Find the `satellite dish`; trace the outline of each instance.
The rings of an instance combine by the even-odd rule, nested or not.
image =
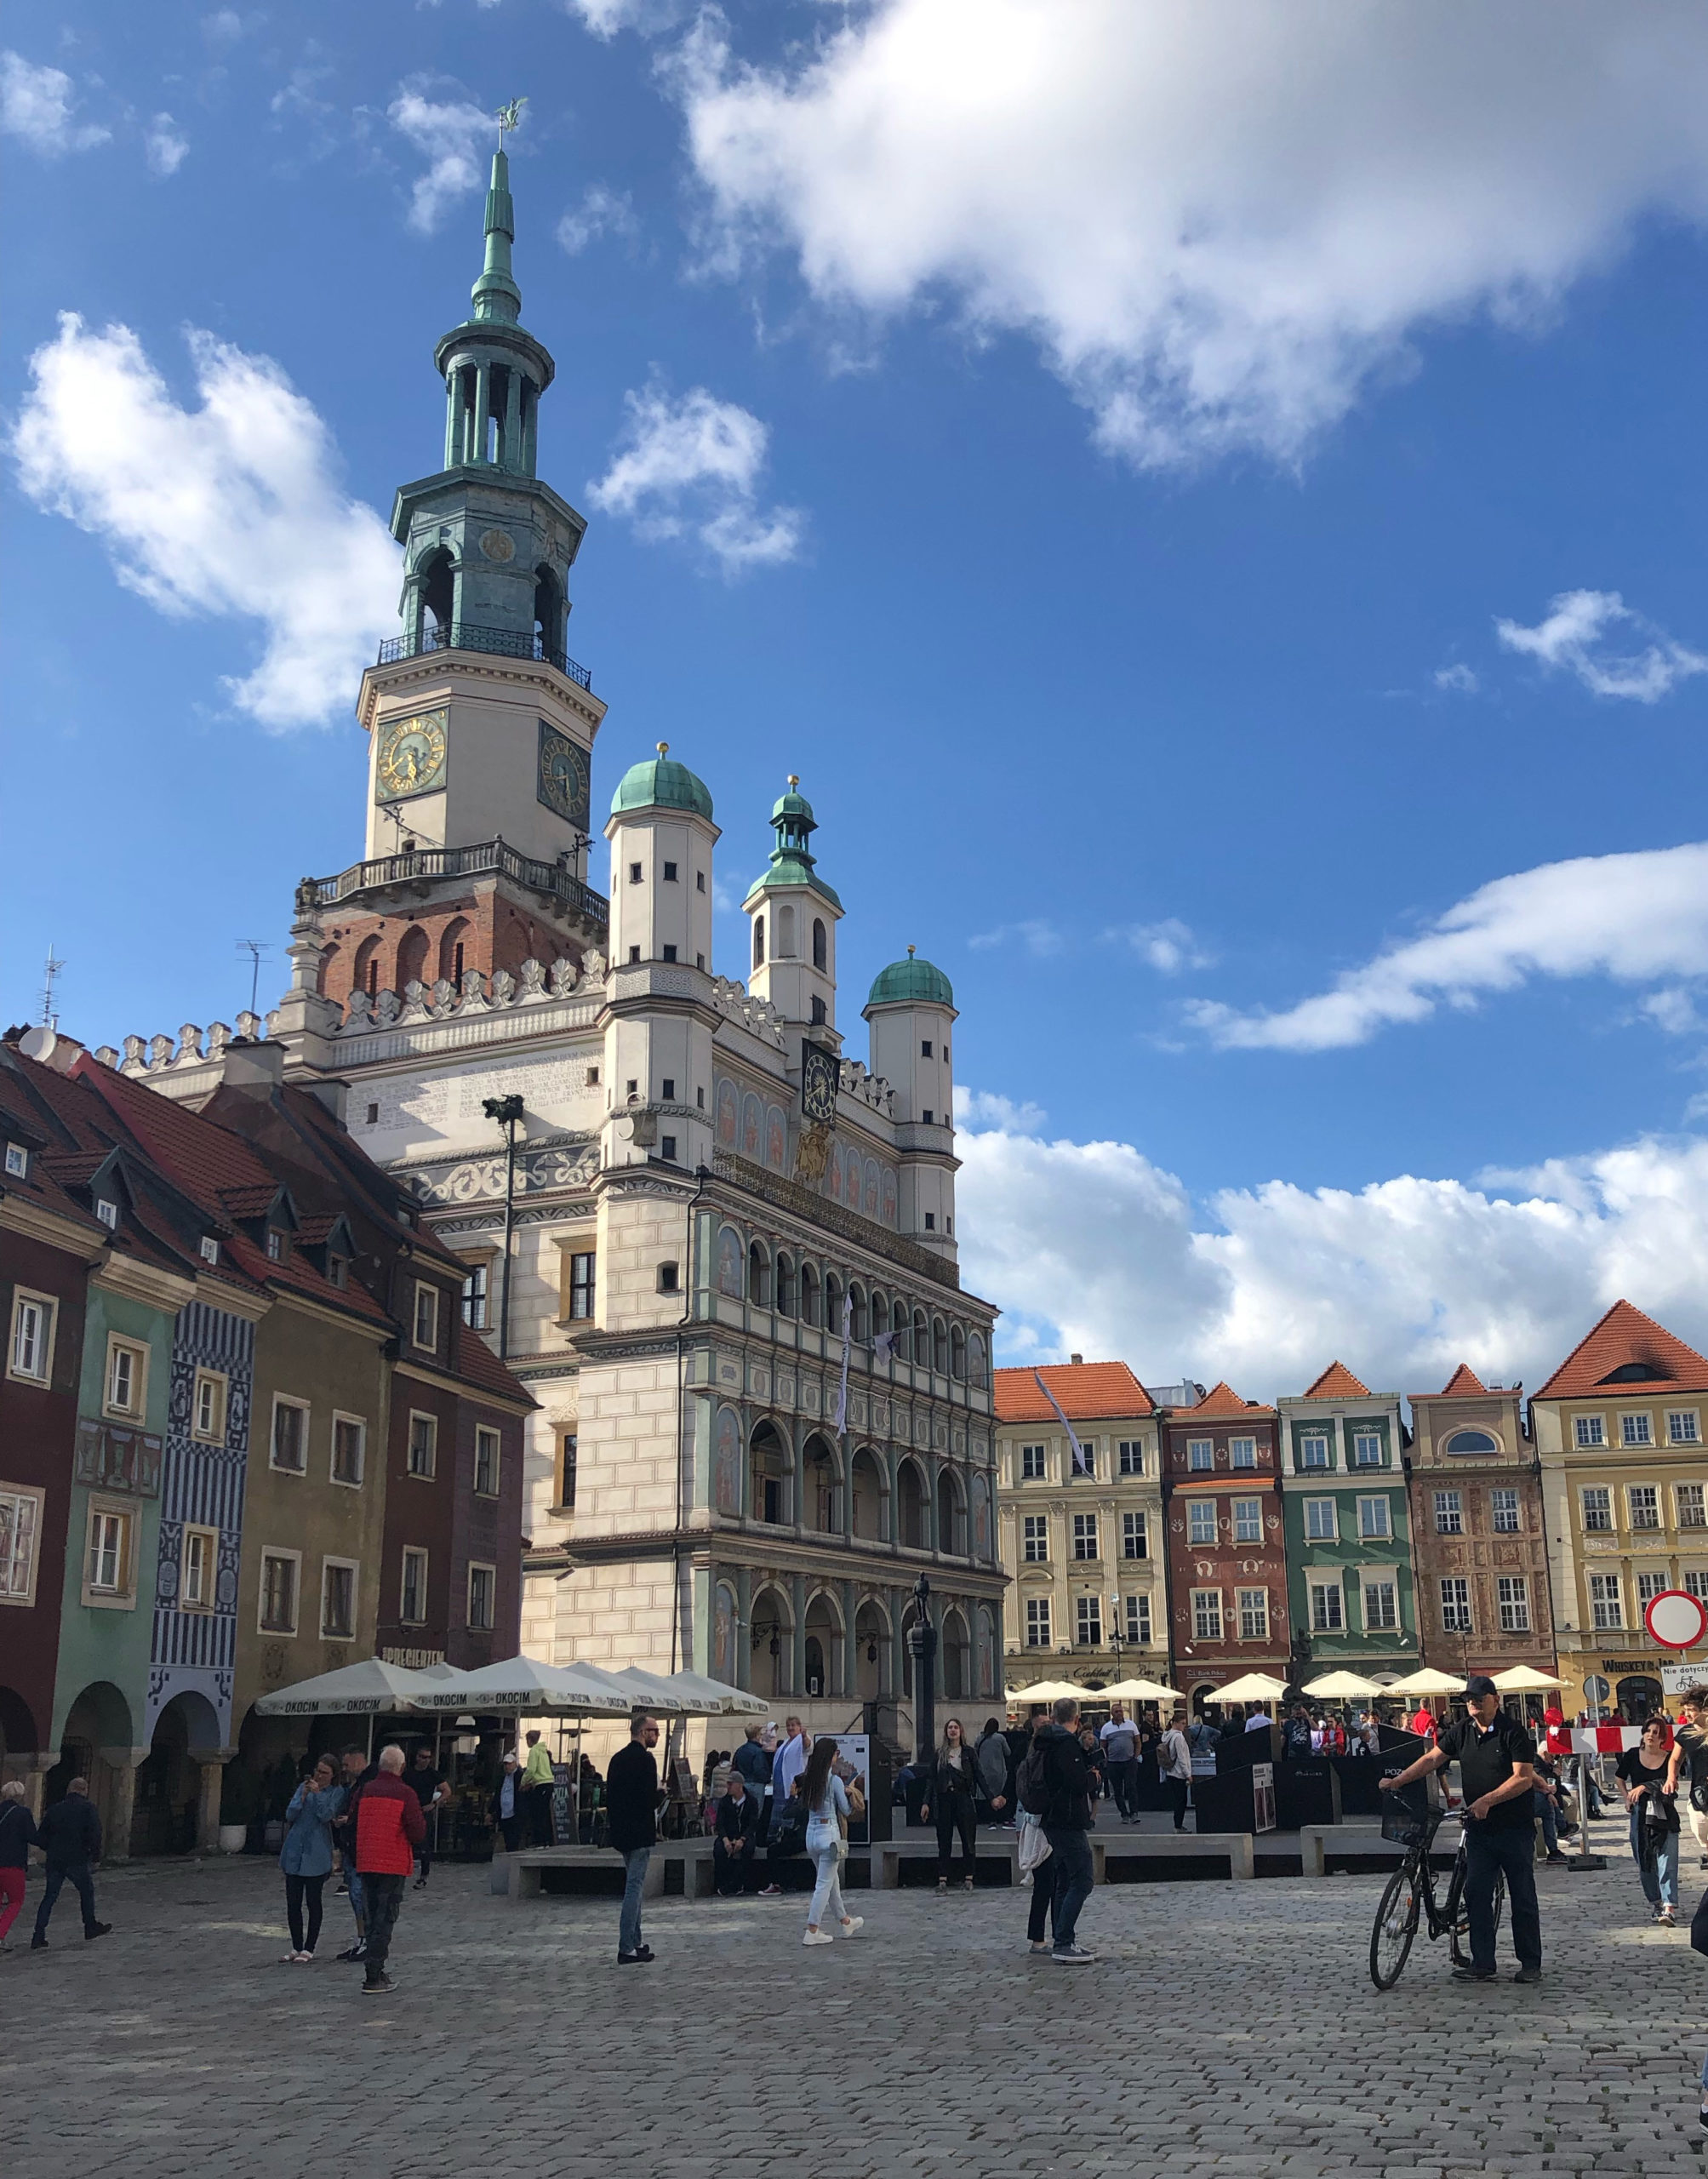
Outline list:
[[[50,1060],[58,1041],[55,1032],[51,1027],[43,1024],[31,1027],[20,1040],[19,1049],[25,1056],[45,1063]]]

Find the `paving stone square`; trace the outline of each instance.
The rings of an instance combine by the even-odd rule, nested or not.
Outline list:
[[[616,1900],[563,1896],[517,1902],[490,1895],[486,1867],[439,1865],[427,1892],[408,1894],[394,1947],[395,1995],[363,1999],[359,1969],[334,1963],[349,1916],[332,1895],[317,1963],[283,1966],[283,1879],[267,1860],[139,1865],[101,1875],[100,1901],[115,1934],[86,1946],[67,1892],[46,1953],[26,1949],[40,1874],[0,1967],[0,2170],[10,2179],[58,2175],[416,2175],[504,2167],[531,2175],[831,2174],[831,2179],[1105,2172],[1140,2179],[1207,2170],[1299,2179],[1347,2170],[1445,2179],[1459,2175],[1700,2171],[1696,2076],[1708,2035],[1708,1965],[1677,1931],[1648,1925],[1634,1871],[1621,1856],[1599,1874],[1540,1871],[1548,1976],[1541,1987],[1486,1987],[1453,1984],[1445,1945],[1420,1939],[1399,1987],[1383,1996],[1368,1981],[1365,1952],[1381,1880],[1362,1876],[1111,1886],[1095,1894],[1081,1925],[1100,1962],[1060,1968],[1024,1950],[1024,1893],[856,1892],[865,1930],[826,1948],[803,1948],[805,1900],[657,1903],[646,1914],[654,1965],[616,1966]],[[1686,1919],[1704,1873],[1687,1869]]]

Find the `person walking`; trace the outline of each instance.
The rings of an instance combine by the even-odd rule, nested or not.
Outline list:
[[[1177,1713],[1162,1738],[1158,1751],[1159,1769],[1171,1802],[1174,1831],[1184,1832],[1192,1774],[1191,1747],[1181,1714]]]
[[[341,1764],[344,1804],[333,1826],[343,1862],[347,1890],[356,1928],[356,1939],[351,1947],[336,1956],[340,1963],[360,1962],[365,1956],[366,1929],[362,1879],[357,1869],[356,1847],[356,1820],[360,1793],[379,1776],[379,1767],[360,1747],[351,1746],[343,1752]]]
[[[1040,1955],[1048,1953],[1048,1925],[1054,1898],[1054,1873],[1050,1847],[1043,1827],[1048,1804],[1044,1739],[1045,1729],[1053,1722],[1047,1713],[1034,1713],[1030,1743],[1015,1771],[1015,1792],[1020,1832],[1019,1862],[1031,1878],[1031,1895],[1028,1917],[1027,1942],[1031,1953]]]
[[[25,1902],[29,1849],[38,1840],[36,1825],[27,1803],[26,1788],[20,1781],[11,1780],[0,1786],[0,1950],[9,1949],[5,1940]]]
[[[435,1831],[435,1810],[447,1796],[443,1774],[435,1765],[432,1749],[424,1741],[418,1744],[406,1778],[420,1804],[424,1820],[424,1837],[418,1856],[418,1869],[414,1889],[426,1888],[431,1868]]]
[[[88,1782],[80,1776],[71,1779],[64,1799],[46,1810],[37,1830],[36,1841],[46,1859],[46,1881],[31,1938],[31,1949],[47,1948],[47,1928],[61,1888],[69,1881],[76,1890],[82,1904],[84,1939],[89,1942],[110,1933],[112,1925],[96,1919],[92,1868],[101,1856],[102,1831],[98,1814],[88,1797]]]
[[[281,1958],[285,1964],[312,1964],[322,1925],[323,1887],[333,1864],[333,1822],[343,1807],[346,1793],[335,1782],[332,1758],[323,1754],[310,1776],[299,1783],[286,1809],[287,1830],[280,1854],[280,1866],[285,1875],[287,1914],[292,1949]]]
[[[806,1846],[815,1869],[815,1883],[803,1942],[807,1947],[832,1943],[831,1933],[822,1926],[827,1913],[835,1915],[845,1936],[853,1936],[863,1925],[863,1918],[847,1913],[839,1884],[843,1826],[851,1809],[843,1782],[833,1769],[837,1750],[835,1740],[823,1736],[811,1750],[802,1778],[800,1796],[808,1811]]]
[[[1128,1718],[1123,1702],[1112,1701],[1110,1716],[1100,1735],[1110,1788],[1120,1819],[1131,1823],[1137,1819],[1138,1734],[1136,1724]]]
[[[1009,1741],[998,1719],[993,1717],[987,1720],[974,1749],[974,1768],[979,1797],[989,1811],[989,1822],[1009,1828],[1014,1827],[1012,1769]]]
[[[1494,1893],[1497,1877],[1504,1874],[1510,1906],[1512,1938],[1519,1965],[1514,1981],[1531,1984],[1543,1979],[1540,1918],[1534,1872],[1534,1741],[1524,1726],[1505,1713],[1494,1681],[1484,1673],[1468,1677],[1465,1695],[1467,1716],[1440,1730],[1436,1746],[1397,1776],[1378,1781],[1384,1793],[1459,1760],[1463,1789],[1465,1849],[1467,1859],[1466,1902],[1471,1952],[1471,1965],[1453,1968],[1454,1979],[1486,1983],[1497,1978]]]
[[[1674,1736],[1674,1750],[1669,1764],[1667,1790],[1676,1795],[1682,1787],[1684,1799],[1681,1816],[1688,1810],[1690,1828],[1695,1842],[1703,1855],[1702,1866],[1708,1868],[1708,1686],[1698,1685],[1686,1691],[1678,1700],[1679,1722]]]
[[[1621,1753],[1615,1767],[1629,1812],[1631,1848],[1653,1920],[1669,1929],[1677,1924],[1681,1830],[1674,1792],[1668,1791],[1668,1782],[1674,1776],[1669,1730],[1665,1717],[1654,1716],[1645,1721],[1638,1747]]]
[[[523,1775],[523,1787],[526,1801],[526,1816],[530,1843],[537,1848],[552,1844],[551,1799],[557,1779],[551,1759],[537,1730],[531,1730],[524,1736],[527,1752]]]
[[[1043,1826],[1054,1873],[1051,1902],[1052,1958],[1057,1964],[1080,1964],[1093,1961],[1098,1955],[1077,1943],[1077,1919],[1094,1887],[1094,1865],[1088,1834],[1094,1819],[1092,1803],[1093,1770],[1077,1730],[1078,1705],[1074,1697],[1064,1696],[1054,1702],[1052,1720],[1042,1735],[1042,1768],[1045,1803]]]
[[[642,1904],[646,1873],[655,1839],[659,1800],[659,1773],[653,1751],[660,1736],[656,1720],[642,1712],[631,1717],[629,1741],[611,1760],[607,1773],[606,1796],[608,1844],[623,1856],[626,1881],[620,1919],[618,1961],[619,1965],[649,1963],[654,1956],[643,1939]]]
[[[772,1750],[769,1799],[763,1825],[763,1834],[768,1850],[768,1864],[772,1858],[770,1849],[773,1839],[784,1839],[791,1827],[794,1783],[803,1775],[811,1744],[798,1717],[791,1715],[786,1720],[785,1738]],[[760,1896],[781,1896],[783,1888],[773,1879],[762,1888]],[[786,1857],[787,1844],[779,1859]]]
[[[523,1820],[520,1762],[513,1749],[506,1752],[500,1780],[490,1798],[489,1816],[500,1835],[506,1853],[517,1851]]]
[[[938,1893],[947,1893],[954,1837],[958,1831],[963,1850],[964,1889],[970,1893],[974,1888],[976,1862],[976,1785],[973,1751],[967,1743],[960,1719],[946,1718],[934,1769],[928,1776],[926,1795],[920,1811],[924,1821],[935,1821],[938,1842]]]
[[[743,1773],[731,1768],[724,1793],[716,1800],[713,1829],[714,1890],[717,1896],[739,1896],[746,1890],[753,1867],[760,1802],[748,1789]]]
[[[420,1802],[404,1778],[405,1759],[402,1747],[390,1743],[380,1752],[375,1776],[361,1788],[355,1821],[357,1868],[362,1880],[366,1927],[364,1995],[390,1993],[396,1986],[386,1970],[391,1942],[405,1886],[426,1833]]]

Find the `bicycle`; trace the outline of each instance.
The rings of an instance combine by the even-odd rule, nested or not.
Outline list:
[[[1449,1935],[1451,1957],[1455,1966],[1470,1967],[1469,1919],[1465,1900],[1468,1866],[1463,1827],[1443,1905],[1437,1906],[1429,1852],[1445,1812],[1408,1801],[1404,1787],[1388,1797],[1393,1815],[1384,1818],[1384,1836],[1396,1836],[1408,1848],[1404,1860],[1385,1888],[1372,1930],[1368,1965],[1373,1982],[1381,1991],[1394,1987],[1405,1965],[1421,1919],[1426,1919],[1430,1940]],[[1497,1873],[1493,1906],[1495,1930],[1499,1930],[1505,1901],[1505,1878]]]

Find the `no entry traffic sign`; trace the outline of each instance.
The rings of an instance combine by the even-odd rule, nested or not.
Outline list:
[[[1661,1646],[1683,1650],[1697,1646],[1708,1636],[1708,1610],[1699,1598],[1682,1590],[1666,1590],[1656,1594],[1645,1608],[1645,1624],[1650,1638]]]

